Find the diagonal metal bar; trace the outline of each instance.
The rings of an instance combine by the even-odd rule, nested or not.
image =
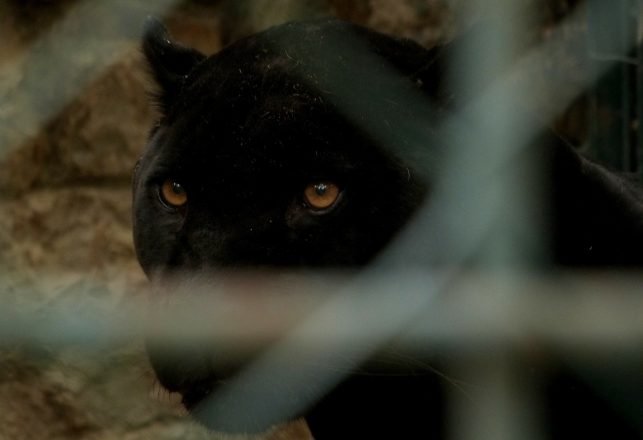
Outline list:
[[[32,43],[21,62],[8,63],[0,68],[0,76],[19,78],[17,88],[9,90],[0,90],[0,162],[9,151],[21,146],[25,141],[39,132],[44,124],[54,116],[95,78],[127,52],[139,46],[138,38],[145,16],[150,14],[162,15],[177,4],[180,0],[159,0],[152,2],[113,0],[84,0],[72,6],[62,18]]]

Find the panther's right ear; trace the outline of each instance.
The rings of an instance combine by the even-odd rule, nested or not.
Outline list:
[[[159,88],[157,96],[162,111],[166,113],[172,106],[186,76],[198,63],[204,59],[205,55],[194,49],[183,46],[173,41],[164,25],[156,18],[148,17],[145,22],[142,39],[142,50]]]

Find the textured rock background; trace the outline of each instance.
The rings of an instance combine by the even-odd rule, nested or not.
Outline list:
[[[45,313],[61,303],[78,307],[93,301],[114,314],[131,299],[144,297],[145,281],[135,261],[130,232],[130,173],[155,116],[146,96],[150,85],[138,50],[138,36],[143,18],[149,13],[163,17],[176,39],[210,53],[242,36],[289,19],[334,15],[391,33],[411,37],[427,45],[452,36],[462,24],[462,1],[432,0],[296,0],[146,1],[19,0],[0,2],[0,228],[0,302],[6,310],[17,304]],[[32,322],[13,338],[0,334],[0,439],[199,439],[216,438],[185,418],[177,400],[156,386],[144,356],[140,339],[100,345],[81,340],[73,344],[40,343],[25,336],[40,323]],[[533,33],[536,41],[546,36],[546,30],[570,10],[573,1],[549,0],[538,8]],[[306,426],[297,424],[267,436],[274,438],[305,438]]]

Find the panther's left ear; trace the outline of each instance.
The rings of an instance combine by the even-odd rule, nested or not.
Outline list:
[[[173,41],[164,25],[157,18],[148,17],[145,23],[142,39],[142,49],[154,77],[160,89],[157,96],[162,110],[165,114],[173,104],[186,76],[199,62],[205,59],[205,55],[194,49],[183,46]]]

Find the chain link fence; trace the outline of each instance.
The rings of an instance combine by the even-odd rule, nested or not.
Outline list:
[[[640,273],[619,271],[555,272],[525,270],[543,251],[539,227],[530,215],[529,202],[539,197],[529,176],[503,172],[538,131],[552,123],[588,155],[616,169],[641,174],[639,116],[642,108],[639,51],[641,5],[638,0],[534,3],[499,0],[483,2],[382,1],[360,2],[280,2],[268,9],[263,2],[90,2],[7,2],[1,6],[6,40],[15,42],[0,60],[0,229],[2,288],[0,308],[0,438],[229,438],[203,430],[186,416],[175,398],[157,386],[144,356],[143,338],[151,335],[178,345],[204,339],[232,348],[242,357],[260,344],[271,348],[249,365],[230,386],[207,402],[224,423],[252,412],[268,419],[291,417],[341,381],[347,372],[378,351],[434,362],[446,389],[446,436],[455,439],[548,439],[542,388],[549,373],[562,365],[622,423],[613,438],[643,437],[643,299]],[[479,71],[498,71],[496,79],[465,109],[449,117],[439,129],[451,152],[436,184],[432,200],[379,258],[359,273],[324,273],[236,274],[218,286],[186,285],[185,304],[160,317],[150,313],[149,288],[135,262],[129,236],[129,174],[155,116],[146,107],[146,78],[140,65],[137,40],[145,15],[164,16],[181,40],[198,45],[207,34],[213,51],[242,34],[288,19],[331,13],[431,42],[456,34],[455,28],[491,18],[499,24],[455,59],[459,90],[475,90]],[[325,87],[338,91],[335,104],[352,121],[361,121],[359,102],[344,99],[345,78],[332,78]],[[310,435],[303,421],[266,433],[265,438],[305,438]],[[399,97],[401,104],[420,114],[429,111],[421,98],[395,90],[379,90]],[[366,122],[361,127],[390,147],[384,128]],[[364,50],[357,41],[346,41],[337,51],[347,57]],[[308,360],[293,371],[292,353],[303,352]],[[45,22],[29,16],[45,7],[52,11]],[[410,124],[407,129],[421,140],[424,127]],[[250,286],[261,295],[233,295]],[[439,236],[440,249],[424,245]],[[269,406],[261,399],[264,394],[273,395]]]

